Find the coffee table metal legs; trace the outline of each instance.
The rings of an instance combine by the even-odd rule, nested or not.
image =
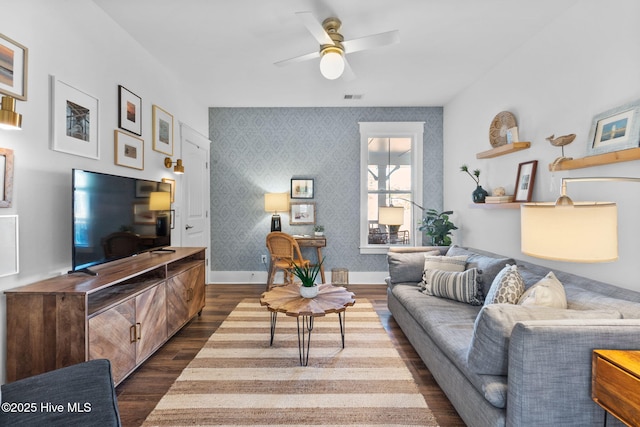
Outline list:
[[[270,312],[270,347],[271,345],[272,347],[274,338],[276,325],[277,317],[277,312]]]
[[[299,358],[301,366],[308,366],[309,351],[310,345],[310,340],[312,329],[313,331],[314,317],[312,316],[298,316],[297,319],[298,336]],[[300,323],[300,317],[302,317],[302,329]],[[306,350],[305,347],[305,337],[306,339]]]
[[[297,322],[299,357],[300,365],[303,366],[308,366],[311,333],[314,326],[314,316],[296,316]],[[273,346],[273,342],[274,338],[278,312],[270,312],[270,346]],[[338,317],[339,321],[342,345],[343,350],[345,347],[345,317],[342,312],[338,312]],[[301,317],[302,319],[302,327],[301,324]]]

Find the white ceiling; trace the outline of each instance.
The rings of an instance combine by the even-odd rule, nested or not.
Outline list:
[[[158,60],[193,87],[192,93],[208,106],[226,107],[381,106],[442,106],[532,37],[579,0],[232,0],[92,0]],[[318,44],[294,13],[311,10],[321,21],[330,16],[337,16],[343,23],[341,32],[346,40],[398,29],[401,43],[372,50],[353,53],[347,57],[357,79],[347,82],[342,79],[330,81],[320,76],[318,59],[277,68],[274,62],[309,53],[319,48]],[[346,94],[363,95],[360,100],[344,100]]]

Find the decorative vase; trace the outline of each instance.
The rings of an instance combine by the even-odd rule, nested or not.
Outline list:
[[[474,190],[472,194],[473,202],[476,203],[485,203],[485,198],[488,196],[488,192],[481,187],[483,186],[478,185],[476,189]]]
[[[300,293],[301,297],[306,298],[313,298],[317,296],[318,294],[319,289],[318,285],[310,286],[311,287],[301,285],[300,288]]]

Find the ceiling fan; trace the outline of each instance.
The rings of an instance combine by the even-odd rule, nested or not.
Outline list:
[[[351,53],[397,43],[399,42],[399,32],[396,30],[363,37],[346,41],[340,32],[341,22],[337,17],[328,17],[321,24],[311,12],[298,12],[297,15],[309,31],[320,44],[320,49],[315,52],[274,63],[279,67],[320,57],[320,72],[326,79],[335,80],[343,75],[345,79],[353,79],[355,76],[344,55]]]

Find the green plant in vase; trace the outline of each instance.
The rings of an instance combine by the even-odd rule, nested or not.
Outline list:
[[[458,228],[449,220],[449,215],[453,214],[453,211],[445,211],[440,213],[434,209],[425,210],[425,215],[422,220],[418,230],[425,231],[426,235],[430,236],[432,245],[437,246],[450,246],[452,242],[450,235],[452,230],[457,230]]]
[[[461,172],[465,172],[473,179],[476,184],[476,188],[472,194],[472,198],[474,203],[485,203],[485,199],[488,195],[488,192],[482,188],[482,187],[479,183],[480,169],[475,169],[471,174],[467,165],[463,165],[459,168]]]
[[[301,266],[292,263],[293,275],[297,277],[301,281],[300,292],[302,297],[309,298],[317,297],[318,291],[318,287],[315,281],[321,269],[324,259],[324,257],[319,263],[314,265],[308,264]]]

